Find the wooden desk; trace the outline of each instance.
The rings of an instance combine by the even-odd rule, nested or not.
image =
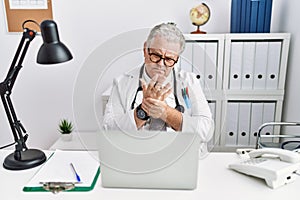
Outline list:
[[[199,160],[198,186],[196,190],[189,191],[181,190],[161,190],[139,189],[112,189],[102,188],[101,183],[101,177],[98,181],[94,189],[89,192],[63,192],[55,195],[49,192],[22,192],[23,187],[40,167],[22,171],[9,171],[1,167],[0,172],[0,177],[1,199],[18,200],[41,200],[58,199],[69,200],[82,199],[87,200],[92,199],[115,200],[121,199],[124,200],[164,200],[168,199],[175,200],[221,199],[242,200],[268,199],[272,200],[295,199],[299,197],[300,177],[294,182],[274,190],[270,189],[263,180],[237,173],[227,168],[228,164],[238,161],[239,156],[234,153],[210,153],[206,158]],[[4,150],[0,150],[0,159],[2,163],[4,158],[12,151]]]

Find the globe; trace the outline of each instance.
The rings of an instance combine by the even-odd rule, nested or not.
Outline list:
[[[203,31],[200,31],[200,26],[201,26],[207,23],[210,17],[210,10],[208,6],[205,3],[201,3],[201,4],[194,7],[190,10],[190,19],[193,25],[197,26],[197,30],[190,33],[207,33]]]

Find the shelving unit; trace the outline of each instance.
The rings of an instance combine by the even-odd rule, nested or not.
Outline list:
[[[187,69],[191,68],[194,73],[200,73],[200,83],[210,104],[215,121],[215,134],[211,145],[214,151],[233,151],[237,148],[254,148],[255,144],[258,127],[265,122],[274,121],[281,121],[287,63],[290,38],[290,33],[265,33],[261,34],[218,34],[196,35],[186,34],[187,47],[182,59],[191,60],[190,65]],[[203,63],[202,70],[197,70],[199,61],[206,58],[210,58],[215,65],[211,66],[207,61]],[[265,134],[279,134],[280,129],[276,127],[268,130],[267,129]],[[211,45],[213,42],[217,47],[213,53],[205,49],[205,45]],[[194,50],[201,47],[207,55],[205,58]],[[212,77],[215,82],[215,87],[209,87],[213,84],[207,84],[208,77]],[[180,62],[180,65],[183,69],[187,62]],[[214,73],[206,73],[206,71],[212,72]],[[210,69],[212,66],[214,70]]]
[[[258,127],[265,122],[274,121],[281,121],[287,65],[290,37],[289,33],[257,33],[253,34],[185,34],[186,42],[186,48],[181,57],[178,63],[178,67],[193,72],[198,75],[199,80],[210,106],[215,122],[215,133],[213,139],[210,144],[210,148],[214,151],[233,151],[237,148],[254,148],[255,144]],[[103,108],[106,104],[109,96],[109,88],[102,96]],[[268,130],[267,129],[265,134],[279,134],[279,128],[276,127]]]

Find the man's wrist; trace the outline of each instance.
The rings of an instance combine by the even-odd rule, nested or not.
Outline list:
[[[141,106],[143,105],[141,104],[136,108],[135,112],[136,110],[136,115],[138,119],[146,121],[147,120],[150,118],[146,112],[147,111],[143,110]]]

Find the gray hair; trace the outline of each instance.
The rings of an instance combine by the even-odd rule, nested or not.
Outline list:
[[[184,51],[185,47],[185,39],[181,31],[177,28],[175,23],[164,23],[157,25],[151,30],[146,42],[147,43],[147,47],[149,48],[152,41],[156,36],[160,36],[166,39],[167,39],[168,42],[179,43],[180,45],[180,50],[179,54],[180,54]]]

